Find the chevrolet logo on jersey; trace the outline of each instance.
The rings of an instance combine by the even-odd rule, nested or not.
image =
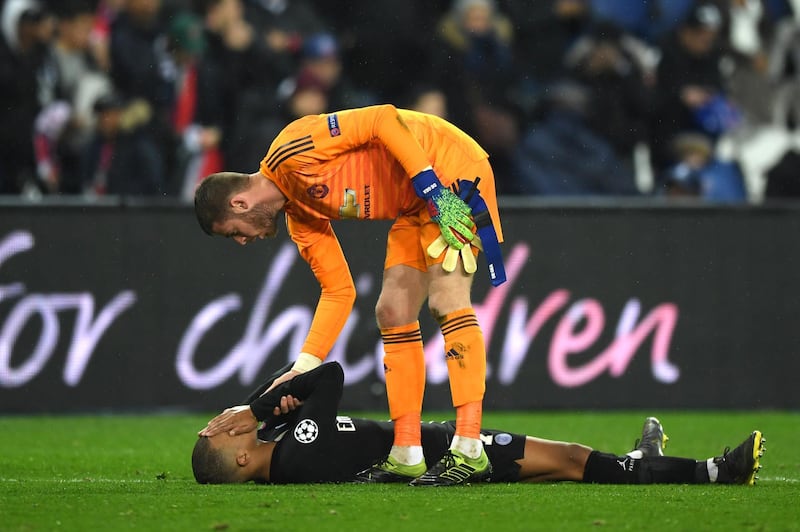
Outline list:
[[[357,202],[357,192],[352,189],[345,189],[344,194],[343,203],[339,209],[339,214],[342,219],[347,219],[358,218],[360,213],[360,206]]]

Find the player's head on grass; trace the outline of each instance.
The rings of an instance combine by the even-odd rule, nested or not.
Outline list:
[[[234,172],[219,172],[208,176],[200,183],[195,192],[194,203],[196,216],[201,227],[206,234],[224,236],[230,238],[243,245],[251,241],[275,236],[277,232],[276,218],[286,199],[277,187],[259,173],[250,174]]]
[[[226,433],[221,433],[211,437],[200,436],[195,443],[192,455],[192,467],[196,482],[202,484],[217,484],[240,483],[251,481],[264,481],[268,480],[268,474],[272,447],[271,443],[257,441],[255,432],[251,432],[233,436]]]

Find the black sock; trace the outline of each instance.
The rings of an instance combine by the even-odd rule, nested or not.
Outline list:
[[[645,484],[659,484],[676,483],[681,484],[708,483],[708,474],[706,469],[705,462],[699,462],[693,459],[673,457],[662,456],[656,457],[643,458],[639,470],[640,483]],[[705,474],[705,481],[700,474],[701,467]]]
[[[592,483],[623,484],[709,483],[705,462],[699,462],[693,459],[670,457],[654,457],[635,459],[628,456],[617,456],[592,450],[585,467],[583,481]]]
[[[627,456],[621,457],[607,453],[603,453],[595,450],[591,452],[587,460],[584,471],[583,481],[590,483],[619,484],[634,484],[638,483],[638,471],[639,461]]]

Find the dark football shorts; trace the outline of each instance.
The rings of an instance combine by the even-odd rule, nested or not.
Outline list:
[[[523,458],[526,440],[526,436],[512,433],[494,430],[481,430],[481,438],[493,468],[490,482],[517,482],[519,478],[520,465],[515,461]]]

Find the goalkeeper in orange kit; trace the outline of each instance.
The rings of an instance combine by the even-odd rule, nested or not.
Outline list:
[[[390,415],[394,423],[394,440],[389,455],[358,475],[363,482],[409,482],[414,485],[454,485],[486,479],[493,468],[479,440],[486,372],[486,345],[469,296],[479,248],[484,251],[492,285],[505,281],[501,252],[502,232],[496,201],[494,176],[485,151],[469,136],[441,118],[384,105],[300,118],[287,126],[272,143],[257,172],[250,174],[223,172],[206,177],[195,192],[195,212],[205,233],[229,237],[241,244],[275,235],[277,215],[284,211],[288,232],[321,285],[321,294],[306,341],[291,370],[275,381],[273,387],[322,364],[349,316],[356,294],[349,268],[331,224],[331,219],[395,220],[388,234],[382,286],[376,307],[376,317],[384,345],[384,365]],[[452,400],[457,412],[455,434],[448,451],[427,469],[421,443],[420,423],[425,381],[425,360],[418,316],[425,300],[443,332]],[[224,430],[233,433],[252,422],[249,409],[214,419],[200,434],[210,436]]]

